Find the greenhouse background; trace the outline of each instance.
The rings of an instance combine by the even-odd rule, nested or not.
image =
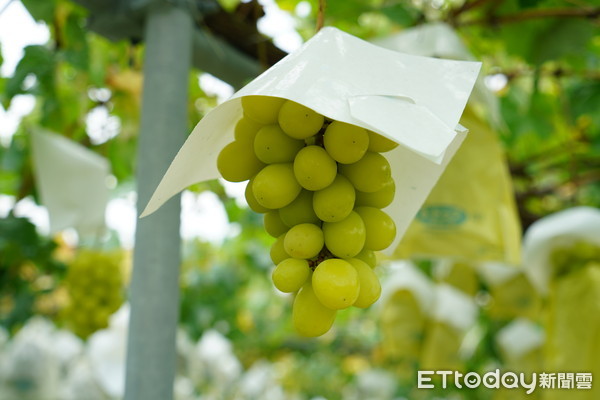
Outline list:
[[[600,395],[600,131],[600,8],[593,1],[531,0],[351,0],[189,0],[185,1],[1,0],[0,15],[0,400],[267,399],[597,399]],[[293,297],[273,287],[272,237],[263,228],[263,216],[248,207],[245,184],[216,179],[194,183],[150,217],[138,218],[185,140],[203,118],[263,72],[313,38],[324,24],[391,51],[439,59],[481,62],[481,69],[459,123],[470,131],[411,222],[397,247],[377,254],[376,273],[383,287],[379,300],[369,308],[340,310],[332,330],[315,339],[296,334],[292,318]],[[496,386],[483,384],[486,373],[497,373]],[[396,201],[402,201],[404,187],[396,187]],[[469,374],[481,381],[470,385]]]

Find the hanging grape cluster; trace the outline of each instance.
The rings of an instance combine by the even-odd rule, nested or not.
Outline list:
[[[590,242],[579,240],[569,245],[557,246],[550,254],[550,260],[556,276],[562,276],[574,271],[584,268],[589,265],[595,263],[600,263],[600,246]]]
[[[87,249],[80,250],[73,261],[69,264],[65,282],[69,297],[69,303],[62,312],[62,316],[66,324],[74,333],[83,338],[87,337],[94,332],[107,327],[110,316],[120,307],[124,300],[123,289],[122,252],[104,252]]]
[[[366,308],[379,298],[381,290],[379,281],[373,270],[376,263],[374,252],[387,248],[395,239],[396,227],[391,217],[381,210],[392,202],[396,190],[388,161],[381,153],[396,148],[396,143],[380,135],[357,126],[330,119],[298,103],[281,98],[261,96],[247,96],[242,98],[243,117],[235,124],[234,140],[222,149],[217,160],[217,167],[223,178],[232,182],[249,181],[244,195],[251,209],[264,215],[264,226],[267,232],[276,239],[270,254],[275,267],[272,277],[275,287],[286,293],[297,292],[293,306],[293,320],[296,331],[305,336],[318,336],[327,332],[333,324],[337,311],[351,306]]]

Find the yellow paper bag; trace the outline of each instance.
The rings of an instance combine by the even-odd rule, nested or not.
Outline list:
[[[431,321],[427,328],[420,361],[420,370],[431,370],[435,371],[440,370],[464,371],[464,360],[461,359],[459,352],[464,336],[464,334],[454,327],[443,322],[435,321]]]
[[[476,324],[478,309],[473,299],[459,290],[447,284],[438,284],[435,289],[435,304],[432,309],[426,330],[420,360],[420,370],[449,370],[464,371],[464,354],[460,350],[467,332],[473,328]]]
[[[468,260],[472,262],[496,260],[516,264],[520,262],[520,247],[521,229],[513,197],[513,191],[509,173],[497,135],[483,119],[476,115],[472,107],[468,105],[460,122],[471,131],[432,191],[410,226],[395,253],[400,258],[442,256]]]
[[[557,278],[551,285],[546,324],[547,340],[545,348],[545,371],[552,372],[591,373],[592,379],[591,389],[577,389],[576,375],[574,389],[550,390],[545,391],[545,400],[555,400],[567,398],[578,400],[590,400],[600,398],[600,385],[597,381],[600,375],[600,262],[590,262],[586,266],[567,275]]]
[[[410,290],[402,289],[395,292],[382,307],[380,321],[380,326],[382,338],[381,347],[381,352],[385,357],[385,361],[390,364],[401,381],[410,381],[417,370],[426,323],[426,316],[418,300]]]
[[[479,278],[477,274],[475,266],[464,262],[453,262],[450,260],[439,260],[439,261],[436,267],[436,277],[439,282],[448,284],[461,291],[469,296],[476,296],[480,286]]]
[[[489,292],[491,299],[486,306],[486,311],[491,318],[497,320],[509,320],[519,317],[535,320],[539,319],[540,312],[542,305],[542,298],[523,268],[496,262],[490,262],[481,264],[478,271]]]
[[[394,262],[389,265],[388,271],[391,272],[383,282],[382,293],[378,306],[378,311],[382,339],[378,350],[386,364],[390,365],[401,381],[413,384],[416,375],[428,318],[435,301],[435,286],[428,276],[411,263],[407,262]]]

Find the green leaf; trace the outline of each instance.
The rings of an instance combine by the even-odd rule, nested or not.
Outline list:
[[[60,131],[64,128],[63,123],[62,110],[60,102],[56,96],[50,96],[45,99],[42,105],[42,110],[41,125],[49,128],[56,131]]]
[[[113,175],[120,181],[126,181],[132,177],[134,169],[134,165],[136,157],[136,149],[137,141],[132,138],[127,139],[120,135],[114,140],[110,140],[105,144],[108,158],[109,158]]]
[[[546,139],[553,135],[552,134],[554,129],[551,116],[553,115],[556,110],[556,98],[552,98],[549,96],[536,91],[532,95],[529,109],[526,116],[527,120],[530,125],[530,129],[541,138]]]
[[[51,23],[53,19],[56,6],[56,0],[22,0],[22,2],[25,7],[31,15],[36,21],[43,21],[47,23]]]
[[[524,9],[527,8],[531,8],[537,6],[540,1],[538,0],[518,0],[518,4],[520,8]]]
[[[545,31],[550,24],[547,20],[533,20],[531,21],[524,21],[520,23],[502,25],[499,31],[500,38],[509,54],[519,57],[530,63],[536,63],[532,60],[532,56],[535,46],[539,45],[536,39],[538,38],[541,32]]]
[[[7,78],[1,77],[0,78],[0,102],[4,97],[4,93],[6,89],[6,84],[8,80]],[[4,106],[4,102],[2,101],[2,105],[1,103],[0,106]]]
[[[87,70],[89,56],[88,45],[83,27],[83,18],[75,13],[70,13],[64,26],[65,50],[64,49],[65,60],[77,68],[83,70]]]
[[[597,111],[600,110],[600,82],[597,81],[592,83],[586,82],[580,82],[568,90],[568,93],[573,120],[575,122],[580,119],[589,119],[590,125],[587,129],[591,137],[595,139],[595,145],[600,147],[600,113]]]
[[[406,7],[405,5],[399,3],[381,9],[381,12],[386,16],[392,21],[400,25],[405,26],[410,26],[414,24],[418,16],[418,15],[415,9]]]
[[[556,99],[544,94],[537,92],[530,94],[517,86],[513,86],[507,95],[501,99],[501,108],[502,114],[508,127],[508,134],[504,139],[511,150],[511,156],[516,159],[524,159],[538,148],[545,147],[545,143],[555,132],[552,117],[556,112]]]
[[[588,42],[594,37],[594,27],[591,21],[576,19],[559,19],[538,34],[534,41],[535,45],[531,49],[531,60],[538,65],[551,60],[557,60],[567,56],[585,57]]]
[[[53,74],[55,62],[54,53],[46,47],[39,45],[32,45],[25,47],[23,57],[19,62],[12,77],[6,82],[4,105],[6,109],[14,96],[20,94],[28,92],[23,89],[23,83],[27,76],[31,74],[36,75],[38,88],[41,93],[52,94],[54,85],[54,78]]]
[[[337,19],[353,20],[355,24],[358,19],[364,12],[371,11],[372,7],[371,7],[363,0],[347,0],[345,1],[331,1],[327,3],[327,7],[325,11],[326,14],[326,18],[331,16]],[[312,9],[318,10],[318,7]]]
[[[582,82],[576,85],[569,90],[569,94],[572,110],[575,115],[590,114],[598,115],[598,110],[600,110],[600,82],[597,81],[592,83],[586,82]]]
[[[18,133],[13,136],[8,147],[0,146],[0,193],[11,195],[17,195],[18,191],[20,187],[27,161],[28,153],[26,136]]]
[[[89,65],[89,69],[90,83],[97,87],[102,87],[106,85],[105,79],[110,68],[117,69],[124,69],[130,67],[131,55],[132,48],[128,42],[122,41],[114,43],[98,35],[87,33],[87,39],[89,46],[89,54],[90,58]]]
[[[15,135],[8,148],[0,147],[0,166],[3,171],[19,172],[23,168],[27,154],[26,144],[24,142],[22,135]]]

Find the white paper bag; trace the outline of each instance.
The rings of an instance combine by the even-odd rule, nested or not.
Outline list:
[[[71,227],[76,228],[80,235],[96,235],[102,232],[105,226],[105,210],[109,196],[109,190],[106,183],[110,169],[109,161],[81,145],[63,136],[40,130],[32,132],[32,143],[34,172],[40,192],[42,203],[47,207],[50,218],[50,229],[52,233]]]
[[[471,53],[453,27],[443,22],[433,22],[414,27],[393,35],[372,41],[377,45],[385,48],[416,55],[432,57],[439,57],[447,59],[475,61],[475,57]],[[473,103],[483,106],[489,117],[492,128],[504,128],[504,122],[501,116],[498,98],[486,87],[482,75],[476,82],[470,100]]]
[[[578,241],[585,241],[600,246],[600,209],[581,206],[558,212],[545,217],[532,224],[525,234],[523,241],[523,255],[525,270],[532,282],[543,295],[548,294],[549,286],[553,271],[550,258],[553,250],[557,247],[568,246]]]
[[[191,184],[219,177],[215,161],[221,149],[233,139],[233,129],[238,119],[242,116],[241,97],[251,95],[283,97],[304,105],[331,119],[353,124],[372,130],[401,144],[386,155],[390,163],[396,186],[396,200],[386,210],[395,221],[398,235],[390,250],[395,248],[404,232],[467,133],[458,123],[480,69],[480,63],[444,60],[403,54],[378,47],[333,28],[324,28],[298,50],[286,57],[233,95],[231,99],[214,109],[201,120],[175,158],[141,216],[153,213],[171,197]]]
[[[510,360],[517,360],[529,352],[542,347],[545,341],[545,334],[542,328],[537,324],[529,320],[522,318],[517,318],[497,332],[496,340],[501,352]]]

